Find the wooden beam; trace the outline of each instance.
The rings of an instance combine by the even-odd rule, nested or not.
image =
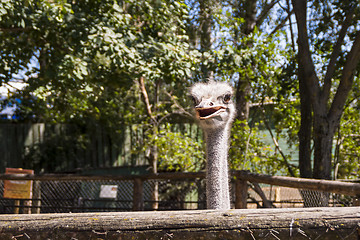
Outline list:
[[[246,209],[247,207],[248,189],[248,185],[247,181],[239,180],[241,179],[236,179],[235,182],[235,208],[238,209]]]
[[[360,206],[344,208],[270,209],[236,209],[224,211],[212,210],[180,211],[150,212],[87,213],[16,215],[0,215],[0,240],[17,239],[126,239],[184,239],[188,240],[197,239],[289,239],[359,239]]]
[[[252,173],[248,171],[232,171],[231,174],[240,180],[258,183],[263,183],[273,185],[296,188],[302,189],[313,190],[356,196],[360,195],[360,183],[328,180],[312,179],[265,175]],[[49,181],[53,180],[57,181],[96,180],[130,180],[141,179],[144,181],[154,179],[162,180],[160,179],[173,180],[194,179],[205,178],[205,172],[173,172],[169,173],[162,173],[139,175],[123,176],[119,175],[97,176],[62,174],[54,174],[34,175],[30,174],[21,176],[14,174],[0,174],[0,180],[30,180]]]
[[[130,180],[141,179],[145,180],[162,179],[170,180],[189,179],[205,178],[205,172],[170,172],[168,173],[153,173],[141,175],[101,175],[103,176],[95,175],[88,175],[66,174],[41,174],[37,175],[33,174],[20,175],[14,174],[0,174],[0,180],[28,180],[51,181],[74,181],[91,180],[95,181],[96,180]]]
[[[273,185],[303,189],[321,191],[347,195],[354,196],[360,195],[360,184],[358,183],[337,181],[331,180],[310,179],[304,178],[287,177],[279,176],[274,176],[259,174],[252,173],[247,171],[237,171],[233,173],[240,179],[252,182],[263,183]]]
[[[134,180],[133,195],[133,211],[140,211],[144,210],[144,191],[143,180],[141,179],[136,179]]]

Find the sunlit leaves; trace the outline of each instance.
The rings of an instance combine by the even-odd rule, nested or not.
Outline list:
[[[230,164],[230,168],[238,170],[248,170],[255,172],[274,175],[277,174],[286,174],[285,170],[286,166],[284,165],[282,160],[280,154],[276,152],[273,146],[269,145],[264,142],[264,136],[260,134],[259,130],[258,125],[251,128],[243,122],[238,120],[234,122],[232,130],[230,151],[229,152]]]
[[[64,113],[73,111],[77,113],[84,110],[86,115],[90,112],[98,112],[94,105],[102,96],[106,97],[109,91],[114,91],[114,97],[120,98],[127,94],[128,89],[139,76],[143,76],[150,81],[161,79],[167,83],[189,77],[196,61],[197,54],[189,48],[183,27],[187,12],[187,8],[183,3],[162,1],[152,2],[146,2],[128,1],[119,3],[112,1],[85,1],[69,3],[62,1],[7,1],[1,3],[1,15],[4,20],[1,24],[1,36],[2,55],[0,63],[0,76],[3,82],[7,82],[22,69],[31,72],[40,79],[31,81],[31,85],[28,90],[24,90],[24,95],[39,99],[33,101],[44,101],[44,106],[51,106],[48,111],[59,111],[51,114],[37,115],[32,116],[53,121],[66,121],[66,117],[54,119],[50,117],[60,116]],[[83,85],[90,86],[91,91],[83,94]],[[46,95],[38,97],[43,88],[47,89]],[[35,59],[29,68],[30,59]],[[84,114],[74,114],[80,117]]]
[[[173,171],[199,171],[204,169],[205,163],[205,156],[203,146],[201,141],[197,141],[192,137],[186,134],[172,130],[169,124],[164,126],[156,135],[149,136],[151,140],[148,144],[156,146],[158,151],[159,157],[159,168],[164,170]]]

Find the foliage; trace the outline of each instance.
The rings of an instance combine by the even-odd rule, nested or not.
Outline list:
[[[193,137],[178,131],[174,131],[169,124],[166,124],[158,133],[148,138],[152,139],[147,144],[152,146],[156,146],[158,150],[159,158],[159,168],[164,170],[171,171],[184,171],[188,172],[204,170],[205,166],[205,156],[202,141],[200,140],[196,141]]]
[[[265,136],[261,136],[259,131],[258,124],[251,128],[245,123],[241,121],[237,120],[233,123],[231,143],[229,154],[230,161],[230,165],[231,169],[242,170],[248,170],[259,173],[272,175],[281,174],[285,173],[284,169],[286,168],[282,162],[280,154],[274,150],[272,146],[265,144],[261,139]]]
[[[186,90],[184,82],[190,75],[197,61],[197,52],[190,49],[185,32],[184,20],[187,15],[187,6],[180,1],[110,1],[14,1],[1,2],[0,11],[0,43],[1,49],[0,74],[1,84],[8,84],[16,78],[27,83],[27,88],[18,91],[3,102],[3,106],[18,104],[15,120],[22,121],[61,123],[75,123],[90,129],[99,124],[107,128],[109,132],[121,131],[121,125],[142,124],[147,127],[150,122],[138,88],[137,80],[141,77],[145,77],[150,99],[154,104],[154,113],[158,119],[170,116],[177,108],[172,100],[179,101],[177,97],[171,94],[183,95]],[[180,99],[181,103],[187,100]]]
[[[232,168],[250,170],[256,172],[274,174],[288,174],[286,165],[280,155],[273,146],[268,145],[264,141],[265,136],[259,135],[259,129],[266,129],[265,120],[277,134],[277,138],[287,139],[289,143],[293,143],[296,129],[296,122],[292,122],[294,117],[298,116],[297,111],[292,102],[296,95],[293,91],[297,84],[290,79],[293,75],[286,77],[286,73],[290,71],[290,66],[286,65],[288,60],[294,54],[289,50],[288,46],[281,47],[281,34],[276,34],[270,35],[255,28],[251,34],[245,35],[241,34],[237,36],[236,30],[231,31],[230,34],[225,34],[220,40],[213,54],[216,64],[216,73],[220,78],[232,80],[237,88],[241,88],[245,80],[249,82],[250,92],[249,96],[245,97],[251,107],[249,118],[245,123],[239,120],[235,122],[232,131],[232,147],[230,150],[230,155]],[[229,12],[225,11],[225,15],[218,19],[220,27],[220,31],[227,31],[235,26],[240,26],[244,24],[245,19],[232,16]],[[291,132],[292,136],[284,135],[284,128]],[[289,155],[285,161],[293,161]],[[271,108],[267,108],[268,105],[275,106]],[[289,115],[290,110],[292,114]]]
[[[71,119],[97,119],[107,116],[106,112],[117,106],[116,112],[126,111],[118,106],[123,104],[115,99],[124,98],[135,79],[140,76],[144,76],[149,79],[162,78],[168,83],[186,76],[191,68],[192,61],[182,28],[182,19],[186,13],[186,6],[178,2],[168,3],[164,1],[153,3],[148,2],[126,1],[119,5],[113,1],[82,1],[69,4],[62,1],[15,1],[4,6],[1,24],[2,35],[0,44],[2,48],[2,63],[0,76],[2,82],[9,82],[22,68],[27,79],[28,87],[16,97],[24,100],[21,116],[32,116],[28,111],[36,111],[35,115],[38,121],[48,121],[65,122]],[[29,64],[36,65],[29,68]]]
[[[359,154],[360,150],[360,107],[358,87],[360,82],[358,77],[355,81],[355,87],[350,96],[347,103],[347,107],[344,112],[344,115],[341,121],[340,128],[337,133],[336,140],[334,162],[334,167],[338,169],[337,174],[334,178],[345,179],[358,179],[360,172],[359,165],[360,167],[360,158]]]

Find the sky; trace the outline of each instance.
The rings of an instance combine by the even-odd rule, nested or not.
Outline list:
[[[31,69],[38,66],[39,65],[37,60],[34,56],[28,65],[28,69],[24,70],[21,70],[18,74],[14,75],[14,79],[11,81],[5,84],[0,85],[0,100],[4,100],[4,99],[8,98],[8,96],[14,93],[18,90],[22,90],[24,88],[28,85],[26,82],[29,77],[25,75],[26,72]],[[11,117],[16,109],[15,105],[11,106],[8,106],[1,110],[1,107],[0,110],[0,116],[7,115],[7,118],[11,118]],[[21,80],[15,80],[17,79],[23,79]]]
[[[10,82],[8,85],[4,85],[0,86],[0,100],[6,99],[10,93],[16,92],[17,89],[23,89],[27,84],[23,82],[18,82],[12,81],[14,82]],[[1,112],[0,110],[0,116],[7,115],[7,118],[11,118],[16,109],[16,106],[14,105],[10,106],[5,107]]]

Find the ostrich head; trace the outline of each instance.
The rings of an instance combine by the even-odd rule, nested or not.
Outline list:
[[[200,127],[204,129],[205,131],[210,130],[218,130],[222,129],[231,124],[235,116],[235,107],[232,98],[233,91],[232,87],[228,84],[224,82],[219,82],[211,81],[207,83],[200,83],[194,84],[190,91],[190,93],[193,99],[195,107],[195,112],[196,118],[199,122]]]

